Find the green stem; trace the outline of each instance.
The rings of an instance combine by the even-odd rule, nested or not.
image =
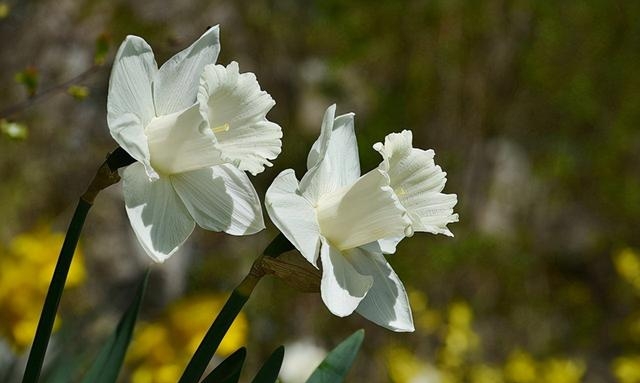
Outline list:
[[[128,165],[134,161],[131,157],[122,154],[123,150],[119,148],[108,155],[106,160],[101,166],[86,191],[81,197],[70,224],[50,283],[31,348],[22,382],[27,383],[36,383],[40,376],[49,340],[69,270],[85,219],[98,193],[105,188],[119,181],[117,168]]]
[[[231,325],[249,298],[256,285],[265,274],[261,266],[261,261],[262,257],[259,257],[254,263],[250,272],[243,280],[233,291],[222,309],[205,335],[198,348],[185,369],[178,383],[195,383],[199,382],[214,354]]]
[[[283,234],[279,233],[265,249],[263,253],[253,264],[249,273],[237,287],[233,291],[222,309],[205,335],[198,348],[192,357],[178,383],[198,383],[226,333],[244,305],[248,300],[252,292],[259,281],[263,276],[273,272],[264,266],[263,259],[266,257],[276,258],[281,254],[295,248],[286,238]]]
[[[23,379],[23,383],[34,383],[38,381],[55,318],[57,310],[62,294],[68,273],[83,225],[88,212],[92,205],[83,199],[80,199],[69,227],[54,272],[45,300],[36,332],[27,363]]]

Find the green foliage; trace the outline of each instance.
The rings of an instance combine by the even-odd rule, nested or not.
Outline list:
[[[306,383],[340,383],[344,380],[359,351],[364,338],[364,330],[360,329],[350,336],[333,349],[316,369],[309,378]]]
[[[188,364],[180,379],[179,383],[197,383],[201,378],[207,366],[223,338],[249,297],[236,289],[232,293],[201,342]]]
[[[208,375],[202,380],[202,383],[236,383],[239,381],[240,375],[246,356],[246,348],[242,347],[228,357],[223,361]]]
[[[147,270],[144,275],[139,285],[133,301],[121,318],[115,330],[106,342],[93,363],[84,377],[83,383],[115,383],[123,363],[126,352],[130,342],[147,285],[150,270]]]
[[[271,354],[262,366],[252,381],[252,383],[272,383],[276,382],[283,360],[285,352],[285,348],[282,346],[280,346]]]
[[[88,202],[80,199],[68,229],[49,287],[41,313],[32,347],[29,354],[23,378],[23,383],[36,383],[40,375],[45,355],[59,304],[73,257],[85,219],[91,206]]]

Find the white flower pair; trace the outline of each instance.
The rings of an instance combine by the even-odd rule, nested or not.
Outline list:
[[[225,67],[214,64],[219,51],[218,27],[209,30],[188,48],[173,57],[158,70],[151,49],[140,37],[128,36],[118,51],[111,76],[108,99],[108,122],[112,137],[137,161],[122,172],[126,210],[135,233],[145,251],[158,263],[172,255],[191,233],[196,223],[206,229],[237,235],[251,234],[264,229],[260,200],[244,171],[258,174],[281,152],[281,128],[265,118],[275,101],[259,87],[253,73],[240,74],[236,62]],[[307,160],[308,171],[299,183],[291,169],[283,171],[270,186],[265,199],[267,210],[274,223],[312,265],[322,268],[321,296],[330,311],[341,317],[356,311],[373,322],[396,331],[413,331],[411,312],[403,285],[383,255],[394,253],[397,242],[417,231],[452,235],[445,225],[458,220],[453,210],[457,197],[441,193],[446,182],[445,173],[433,162],[434,152],[412,148],[411,131],[387,135],[385,142],[373,146],[384,158],[377,168],[361,176],[352,113],[335,118],[335,105],[326,110],[319,138],[312,147]]]

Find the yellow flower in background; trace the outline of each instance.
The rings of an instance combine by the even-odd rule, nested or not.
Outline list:
[[[552,358],[544,363],[541,367],[542,375],[542,381],[546,383],[579,383],[581,381],[586,369],[585,363],[581,360],[577,360],[556,358]]]
[[[448,320],[444,341],[444,346],[440,353],[442,364],[445,368],[457,370],[465,361],[469,353],[476,351],[479,345],[479,338],[472,328],[473,313],[470,306],[464,302],[455,302],[449,307]]]
[[[180,377],[181,373],[196,349],[210,325],[212,320],[222,308],[226,297],[217,295],[198,295],[180,300],[168,307],[164,316],[157,322],[139,325],[126,357],[126,363],[132,370],[131,383],[163,383],[176,382]],[[233,323],[220,345],[216,353],[219,357],[225,357],[246,344],[249,325],[245,315],[241,312]]]
[[[515,383],[533,383],[537,382],[537,367],[536,362],[530,354],[521,350],[516,350],[511,352],[504,367],[504,374],[507,381]]]
[[[632,284],[636,291],[640,292],[640,255],[631,248],[625,248],[615,255],[613,260],[617,271],[621,277],[631,284]]]
[[[408,349],[400,346],[392,346],[385,350],[384,355],[386,362],[388,372],[392,382],[397,383],[440,383],[445,380],[443,374],[434,367],[416,356],[415,353]]]
[[[423,331],[430,334],[436,332],[442,323],[441,315],[437,310],[429,308],[427,295],[420,291],[409,287],[408,293],[412,308],[414,320],[414,324]]]
[[[481,365],[475,366],[471,369],[470,376],[470,381],[473,383],[500,383],[504,381],[502,371],[498,368],[483,364]]]
[[[31,232],[22,234],[15,237],[8,246],[4,246],[0,251],[0,311],[0,337],[5,338],[16,353],[21,353],[30,345],[33,339],[45,296],[57,261],[59,252],[64,240],[64,234],[59,232],[53,232],[49,226],[42,226]],[[70,270],[65,288],[73,288],[84,282],[86,275],[82,253],[78,246]],[[60,325],[57,319],[54,330]]]
[[[640,383],[640,355],[634,355],[632,356],[627,356],[619,357],[614,360],[612,364],[612,370],[613,374],[617,379],[618,383]]]
[[[204,334],[211,324],[212,319],[222,308],[227,297],[221,295],[217,296],[207,295],[209,296],[198,296],[192,297],[179,301],[169,309],[169,321],[173,331],[171,333],[173,337],[181,337],[183,342],[187,345],[189,354],[193,354],[196,350]],[[217,353],[222,356],[228,356],[246,343],[248,328],[248,323],[246,317],[241,313],[234,322],[225,336],[218,349]]]

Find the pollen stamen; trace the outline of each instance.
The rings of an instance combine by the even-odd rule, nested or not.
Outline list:
[[[210,129],[215,133],[220,133],[229,131],[230,127],[229,123],[225,123],[222,125],[220,125]]]

